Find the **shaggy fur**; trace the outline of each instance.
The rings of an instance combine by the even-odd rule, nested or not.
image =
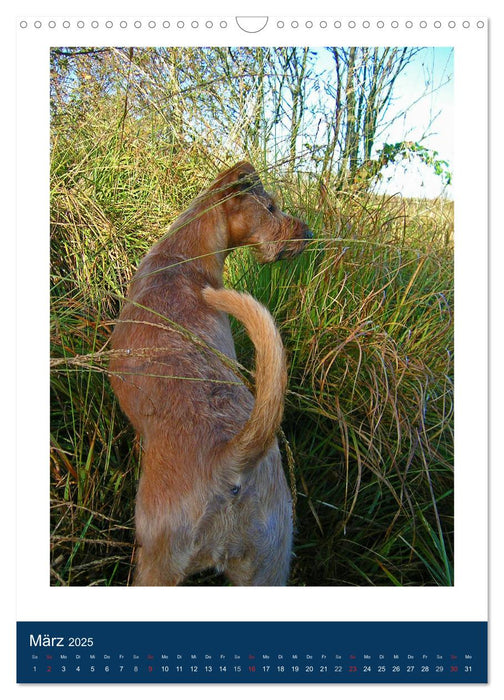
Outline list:
[[[136,502],[137,563],[135,585],[178,585],[190,574],[209,568],[220,570],[236,585],[285,585],[288,578],[292,535],[291,500],[275,436],[282,418],[286,373],[283,346],[270,313],[252,297],[223,287],[223,265],[230,248],[251,244],[261,262],[268,262],[300,253],[312,235],[304,223],[281,212],[264,189],[252,165],[243,162],[223,173],[174,223],[168,232],[142,260],[129,288],[128,299],[112,334],[113,359],[110,364],[110,379],[121,406],[143,441],[142,471]],[[228,313],[244,324],[256,350],[255,400],[225,359],[236,360]]]

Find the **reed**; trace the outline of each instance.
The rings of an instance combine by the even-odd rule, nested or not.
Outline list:
[[[267,305],[277,320],[289,357],[289,381],[284,424],[286,467],[292,453],[297,505],[297,527],[291,585],[453,585],[453,203],[446,201],[405,200],[398,196],[376,196],[364,190],[342,190],[314,176],[267,167],[261,151],[254,160],[267,186],[275,190],[284,209],[306,219],[317,236],[299,259],[260,267],[249,250],[238,250],[229,257],[227,284],[250,293]],[[157,139],[133,119],[121,123],[118,108],[97,99],[95,108],[78,117],[69,109],[53,121],[51,172],[51,568],[53,585],[129,585],[134,551],[133,514],[141,448],[112,394],[107,377],[108,339],[133,270],[147,250],[218,169],[201,141],[186,149]],[[252,348],[241,326],[233,324],[240,363],[253,367]],[[203,574],[187,585],[222,583],[220,578]]]

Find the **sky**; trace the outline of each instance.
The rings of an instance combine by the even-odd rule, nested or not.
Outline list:
[[[453,136],[454,124],[453,96],[454,73],[453,69],[454,53],[452,47],[429,47],[422,50],[400,76],[396,84],[394,103],[386,114],[386,121],[396,114],[405,113],[380,137],[384,142],[395,143],[402,140],[420,141],[423,146],[438,152],[437,159],[446,160],[455,180],[456,174],[452,171],[453,157]],[[446,187],[440,177],[434,173],[433,169],[420,163],[409,162],[406,168],[398,166],[383,171],[384,178],[377,190],[391,194],[399,191],[403,196],[434,198],[441,195],[452,198],[452,186]]]
[[[377,129],[374,147],[376,152],[386,143],[394,144],[403,141],[412,141],[438,154],[435,159],[448,162],[447,169],[455,180],[453,169],[454,155],[453,135],[454,129],[454,47],[422,47],[399,75],[395,83],[391,102],[386,112],[381,115],[381,126]],[[418,158],[382,169],[383,178],[375,185],[375,192],[421,198],[453,197],[453,186],[447,186],[442,178],[434,172],[433,167],[424,164]],[[317,51],[319,67],[333,71],[332,61],[326,51]]]

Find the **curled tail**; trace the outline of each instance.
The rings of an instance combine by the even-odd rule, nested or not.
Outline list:
[[[203,291],[204,299],[212,308],[229,313],[238,319],[245,327],[255,347],[255,402],[251,415],[239,433],[227,443],[219,457],[219,462],[225,467],[240,470],[248,466],[253,466],[269,449],[280,426],[283,413],[284,397],[287,381],[286,363],[282,341],[273,319],[268,310],[250,295],[223,288],[215,289],[207,286]]]

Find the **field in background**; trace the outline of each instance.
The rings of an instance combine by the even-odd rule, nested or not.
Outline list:
[[[289,381],[282,444],[287,475],[297,493],[295,546],[290,585],[453,585],[453,203],[371,195],[364,187],[346,187],[309,171],[268,165],[262,151],[248,152],[268,189],[275,192],[283,209],[308,221],[316,237],[299,259],[260,267],[246,249],[229,256],[225,283],[249,292],[266,304],[278,322],[289,359]],[[56,111],[52,121],[51,182],[51,584],[56,585],[128,585],[131,581],[134,544],[133,511],[142,448],[114,398],[107,378],[108,340],[131,276],[139,260],[193,198],[225,165],[232,165],[231,155],[207,149],[202,140],[174,143],[158,137],[154,115],[149,125],[123,113],[121,103],[90,93],[85,106],[72,104]],[[252,369],[252,350],[241,326],[233,324],[239,360]],[[191,580],[188,585],[223,583],[218,577],[206,574]]]

